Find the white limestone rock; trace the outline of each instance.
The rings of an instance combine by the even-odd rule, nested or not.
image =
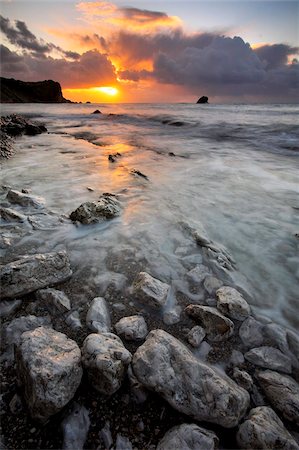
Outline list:
[[[20,384],[24,386],[24,396],[32,417],[40,422],[44,422],[63,408],[73,397],[81,381],[82,374],[81,359],[81,353],[77,344],[65,335],[49,328],[39,327],[34,330],[23,333],[19,344],[16,348],[16,360],[17,374]]]
[[[134,316],[124,317],[118,321],[115,325],[115,329],[117,334],[122,337],[129,341],[142,340],[145,338],[148,333],[147,325],[143,316],[135,315]]]
[[[266,406],[261,406],[251,410],[247,418],[240,426],[237,435],[237,441],[239,448],[252,450],[257,449],[272,449],[295,450],[299,450],[299,447],[291,435],[284,426],[282,422],[274,411],[270,408]]]
[[[235,289],[228,286],[224,286],[216,291],[217,303],[217,307],[220,312],[225,315],[231,318],[236,320],[243,321],[249,316],[250,312],[250,308],[248,304],[241,294]]]
[[[49,253],[24,256],[23,258],[2,266],[0,268],[0,282],[2,290],[2,298],[13,298],[17,296],[21,296],[35,291],[39,289],[60,283],[68,279],[72,274],[67,253],[64,250],[56,253]]]
[[[109,310],[108,305],[105,299],[101,297],[95,297],[92,301],[86,317],[86,323],[89,329],[95,332],[103,333],[111,331],[111,323],[110,314]]]
[[[215,423],[227,428],[235,427],[244,415],[249,404],[249,394],[228,377],[220,375],[215,369],[197,359],[188,348],[175,338],[163,330],[155,330],[150,332],[144,344],[138,348],[133,357],[132,367],[136,377],[145,387],[159,394],[175,409],[199,421],[205,421]]]
[[[167,432],[159,443],[156,450],[214,450],[218,448],[219,440],[215,433],[199,426],[195,424],[182,424],[174,427]]]
[[[233,335],[234,329],[234,325],[232,321],[228,318],[223,315],[215,308],[207,306],[195,305],[190,305],[185,308],[186,313],[190,316],[196,321],[198,321],[201,323],[207,334],[208,339],[214,342],[222,341],[227,339]]]
[[[95,389],[101,393],[107,395],[111,395],[117,391],[120,387],[124,378],[128,365],[130,364],[132,355],[124,346],[120,338],[112,333],[98,333],[96,334],[90,334],[84,341],[82,349],[82,361],[83,365],[87,371],[90,382]]]
[[[137,297],[139,302],[146,305],[154,308],[159,309],[165,305],[169,288],[168,284],[164,283],[145,272],[140,272],[137,277],[133,285],[133,294]]]

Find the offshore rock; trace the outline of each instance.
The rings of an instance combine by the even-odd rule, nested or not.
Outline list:
[[[113,195],[109,194],[103,194],[97,202],[87,202],[82,204],[74,211],[70,215],[70,219],[73,221],[77,221],[83,224],[90,224],[105,221],[103,220],[113,219],[121,214],[121,209],[119,201],[115,199]]]
[[[208,339],[216,342],[225,340],[232,336],[234,329],[234,325],[232,321],[223,315],[215,308],[207,306],[195,305],[190,305],[185,308],[186,313],[190,316],[195,320],[200,321],[207,333]]]
[[[240,425],[237,435],[237,442],[240,448],[245,449],[274,449],[295,450],[299,450],[299,447],[293,438],[274,411],[270,407],[262,406],[251,410],[245,422]]]
[[[249,316],[250,312],[250,308],[247,302],[237,290],[233,288],[228,286],[224,286],[216,291],[217,303],[217,307],[220,312],[229,317],[236,320],[243,321]]]
[[[97,332],[102,333],[111,331],[111,323],[110,314],[109,310],[108,305],[105,299],[101,297],[95,297],[92,301],[86,317],[86,323],[89,329],[93,331],[93,332]]]
[[[100,333],[96,334],[91,334],[84,340],[82,351],[82,361],[83,365],[87,371],[90,383],[99,392],[106,395],[111,395],[117,391],[120,387],[124,378],[127,367],[131,361],[131,353],[124,347],[120,338],[112,333]]]
[[[211,431],[205,429],[195,424],[181,424],[183,425],[176,426],[169,430],[158,444],[157,450],[213,450],[218,448],[219,440],[215,433]]]
[[[273,407],[275,409],[279,411],[285,419],[292,421],[299,425],[299,384],[289,376],[272,371],[269,370],[258,373],[257,376],[258,380],[266,396]]]
[[[11,203],[18,204],[25,207],[42,208],[44,208],[45,204],[45,202],[44,198],[26,193],[20,192],[16,190],[10,189],[7,194],[7,198]]]
[[[156,309],[159,309],[165,305],[169,288],[168,284],[164,283],[145,272],[140,272],[134,282],[133,287],[133,294],[137,297],[139,302],[152,307]]]
[[[142,316],[135,315],[133,316],[125,317],[121,319],[115,324],[115,328],[116,332],[119,336],[123,336],[127,341],[141,340],[145,338],[148,333],[146,322]]]
[[[249,394],[228,377],[221,375],[208,365],[195,358],[185,345],[163,330],[155,330],[150,332],[144,344],[138,348],[133,357],[133,371],[140,382],[147,388],[159,394],[175,409],[199,421],[205,421],[215,423],[227,428],[235,427],[244,415],[249,404]]]
[[[80,350],[76,343],[65,335],[49,328],[39,327],[32,331],[28,331],[22,334],[20,343],[16,348],[16,354],[17,374],[20,382],[24,387],[24,393],[25,399],[32,417],[44,423],[50,417],[62,409],[73,397],[81,381],[82,373]]]
[[[12,298],[24,295],[42,288],[62,282],[68,279],[72,274],[67,253],[64,250],[56,253],[48,253],[25,256],[21,259],[12,262],[6,265],[0,267],[0,281],[3,298]]]
[[[50,310],[54,313],[60,312],[63,313],[67,312],[71,310],[71,306],[70,299],[61,291],[51,288],[43,289],[37,291],[35,295],[36,295],[37,300],[44,302]]]
[[[203,96],[199,98],[197,102],[197,104],[203,104],[208,103],[208,98],[207,96]]]
[[[263,346],[264,347],[254,348],[249,351],[244,355],[247,360],[253,364],[260,367],[290,374],[292,371],[292,364],[290,358],[284,354],[279,350],[273,347]]]
[[[63,441],[62,450],[83,450],[84,444],[86,440],[90,425],[90,421],[88,411],[84,406],[74,403],[71,408],[69,415],[64,419],[62,423],[63,437]]]

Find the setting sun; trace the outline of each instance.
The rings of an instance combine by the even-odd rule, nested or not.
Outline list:
[[[114,96],[118,94],[118,89],[117,89],[113,87],[98,87],[94,89],[104,93],[108,95]]]

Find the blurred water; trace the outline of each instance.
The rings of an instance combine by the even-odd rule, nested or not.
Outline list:
[[[184,291],[184,282],[187,269],[192,268],[186,261],[200,259],[195,243],[182,232],[178,224],[181,220],[201,221],[211,238],[227,247],[236,260],[239,271],[247,277],[257,308],[281,323],[298,326],[299,291],[298,286],[299,270],[298,239],[294,234],[299,232],[298,170],[299,164],[299,131],[297,125],[298,107],[294,105],[194,105],[187,104],[159,105],[132,104],[127,105],[48,105],[2,105],[2,114],[19,113],[45,122],[50,134],[23,138],[17,141],[18,152],[11,160],[3,162],[2,182],[19,188],[30,187],[34,193],[45,197],[50,209],[68,214],[83,201],[94,200],[103,192],[118,193],[124,206],[123,214],[112,222],[85,227],[66,226],[23,239],[22,245],[28,244],[36,251],[52,250],[64,246],[68,248],[77,277],[88,268],[85,288],[88,293],[88,282],[103,287],[113,278],[120,289],[128,283],[127,275],[122,272],[121,261],[127,261],[134,272],[134,263],[163,280],[178,284]],[[108,155],[118,152],[122,155],[115,163],[108,162]],[[148,176],[149,180],[130,174],[132,169],[137,169]],[[103,115],[91,115],[94,109],[100,109]]]

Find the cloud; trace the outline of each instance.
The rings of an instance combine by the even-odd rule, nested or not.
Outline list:
[[[268,45],[263,45],[253,50],[255,53],[263,63],[267,69],[273,69],[279,67],[288,63],[289,56],[297,54],[299,51],[299,47],[292,47],[286,44],[271,44],[273,45],[266,44]]]
[[[96,50],[87,51],[80,56],[80,58],[74,61],[69,61],[63,58],[55,59],[49,56],[43,57],[38,57],[27,54],[19,55],[11,51],[6,47],[2,45],[1,52],[1,75],[4,77],[18,77],[25,81],[37,81],[47,79],[52,79],[60,82],[63,88],[84,88],[94,86],[108,85],[116,82],[115,70],[112,64],[107,57]]]
[[[154,32],[162,28],[175,28],[181,25],[181,20],[175,16],[170,16],[164,12],[148,10],[130,7],[119,7],[112,3],[108,2],[82,2],[77,5],[77,9],[82,12],[86,21],[95,25],[102,26],[113,26],[116,28],[121,28],[126,27],[133,31]]]

